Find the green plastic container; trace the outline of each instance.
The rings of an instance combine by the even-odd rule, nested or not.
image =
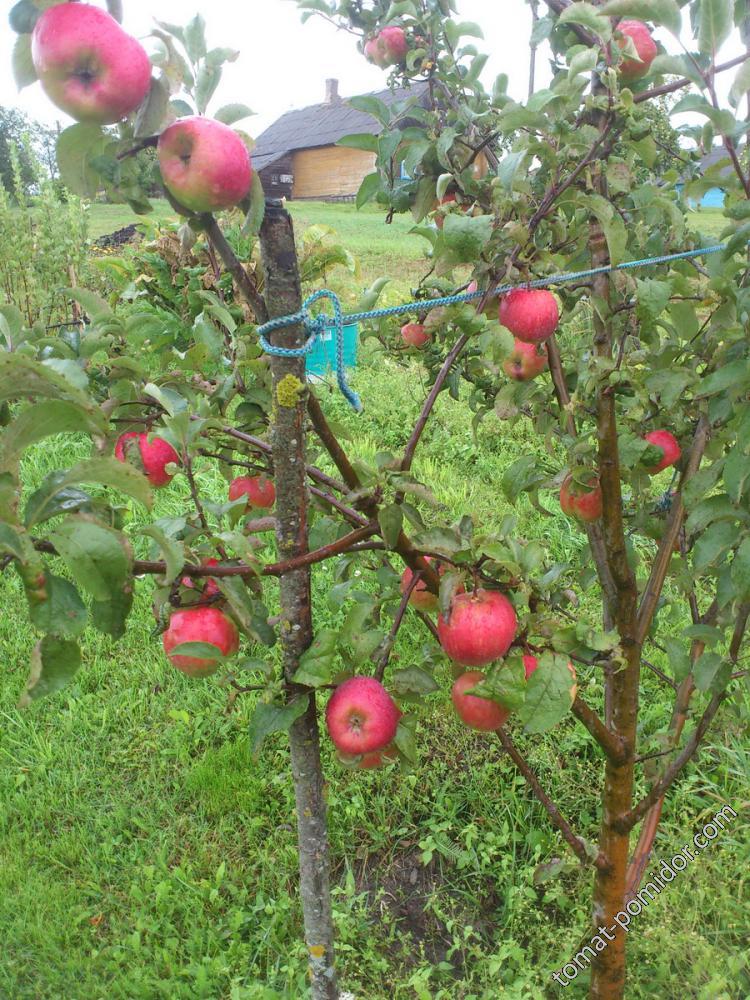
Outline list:
[[[315,378],[323,378],[336,370],[336,336],[334,330],[329,329],[318,339],[310,352],[306,357],[306,369],[308,376]],[[357,364],[358,348],[358,324],[344,326],[344,362],[346,368],[355,368]]]

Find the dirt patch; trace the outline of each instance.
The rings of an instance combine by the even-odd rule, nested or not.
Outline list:
[[[423,865],[419,850],[407,848],[400,853],[370,855],[359,867],[355,877],[357,892],[366,893],[373,918],[394,931],[403,948],[402,959],[406,967],[417,965],[421,959],[433,964],[448,962],[453,966],[456,975],[460,975],[464,965],[464,955],[459,951],[450,953],[455,941],[444,922],[436,912],[435,901],[441,911],[450,913],[450,918],[465,925],[471,925],[481,938],[490,940],[500,902],[489,879],[477,887],[476,899],[481,900],[481,909],[467,909],[465,897],[453,890],[450,884],[449,861],[435,857],[428,865]]]
[[[100,237],[94,241],[95,245],[101,248],[115,248],[130,244],[135,242],[142,238],[142,234],[138,228],[137,224],[131,224],[112,233]]]

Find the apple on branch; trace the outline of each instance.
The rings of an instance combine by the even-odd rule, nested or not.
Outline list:
[[[401,713],[396,704],[381,683],[373,677],[356,676],[342,683],[333,694],[326,709],[326,722],[329,734],[335,746],[341,753],[351,755],[363,755],[385,750],[394,740]]]
[[[234,655],[239,650],[239,635],[235,624],[218,608],[205,606],[175,611],[172,615],[167,629],[162,636],[164,650],[171,663],[180,671],[191,677],[206,677],[215,673],[219,668],[221,659]],[[217,647],[216,657],[187,655],[173,652],[175,648],[188,643],[199,643]]]
[[[451,695],[456,712],[461,720],[468,726],[478,731],[488,732],[495,731],[500,728],[511,714],[509,710],[489,699],[468,693],[485,680],[485,675],[480,671],[471,671],[463,674],[454,682]]]
[[[535,343],[528,343],[516,338],[513,351],[503,363],[504,370],[509,377],[516,381],[530,381],[543,372],[548,365],[548,357],[546,351]]]
[[[506,596],[497,591],[479,589],[472,593],[458,594],[454,597],[448,619],[441,614],[438,619],[438,635],[441,646],[449,658],[464,666],[477,667],[484,666],[504,656],[515,638],[518,624],[514,608]]]
[[[422,323],[410,323],[402,327],[401,332],[401,336],[403,341],[407,346],[419,349],[423,347],[432,340],[431,335]]]
[[[167,441],[158,437],[151,437],[146,433],[128,432],[120,436],[116,443],[114,454],[116,459],[123,463],[130,463],[140,468],[154,488],[166,487],[172,480],[175,474],[167,470],[167,466],[180,464],[179,455]]]
[[[574,480],[573,476],[569,474],[563,482],[560,492],[560,502],[563,512],[568,516],[585,523],[591,523],[601,518],[603,511],[603,500],[601,488],[597,479],[593,474],[587,478],[587,485],[581,485]]]
[[[539,344],[549,339],[555,332],[559,323],[560,315],[557,300],[551,292],[541,289],[513,289],[501,298],[499,310],[499,322],[511,332],[516,339],[531,344]]]
[[[125,32],[114,18],[99,8],[85,3],[69,2],[48,7],[37,20],[31,39],[33,64],[44,91],[55,105],[79,122],[104,125],[117,123],[127,117],[143,102],[151,87],[151,65],[147,53],[137,40]]]
[[[662,456],[656,465],[646,466],[646,470],[650,475],[654,475],[677,463],[681,456],[681,448],[676,438],[671,432],[664,430],[656,430],[645,435],[643,439],[662,452]]]
[[[192,590],[198,588],[203,598],[212,598],[218,596],[221,592],[216,580],[210,577],[206,578],[201,577],[196,581],[191,576],[186,576],[181,579],[182,586]],[[215,558],[209,558],[202,561],[200,565],[205,568],[215,567],[220,565],[220,561]]]
[[[621,37],[616,40],[619,48],[624,49],[628,40],[632,41],[639,59],[625,57],[619,65],[619,72],[623,81],[635,81],[647,75],[650,69],[651,64],[658,53],[658,48],[647,25],[638,20],[624,19],[616,27]]]
[[[365,57],[372,63],[382,69],[397,65],[403,62],[409,50],[409,44],[404,29],[396,25],[384,28],[366,42],[364,49]]]
[[[228,494],[229,500],[233,502],[246,496],[248,510],[257,509],[269,509],[273,507],[276,499],[276,493],[273,481],[262,475],[252,477],[248,476],[235,478],[230,485]]]
[[[234,130],[219,121],[199,116],[193,116],[178,120],[162,133],[158,142],[158,158],[164,185],[178,204],[195,213],[209,213],[236,206],[246,198],[250,190],[252,179],[252,163],[246,144]]]

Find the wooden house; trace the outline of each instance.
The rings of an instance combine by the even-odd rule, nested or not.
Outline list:
[[[364,177],[374,170],[375,154],[336,145],[347,134],[380,134],[382,126],[374,117],[353,107],[339,95],[338,80],[326,80],[325,102],[286,113],[259,136],[252,155],[254,167],[258,170],[267,196],[299,200],[350,200],[355,197]],[[427,84],[418,84],[407,90],[386,90],[373,95],[388,105],[411,96],[421,105],[427,100]]]

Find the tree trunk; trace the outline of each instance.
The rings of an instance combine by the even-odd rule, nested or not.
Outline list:
[[[338,992],[334,962],[334,938],[330,892],[330,867],[325,800],[315,693],[292,683],[301,656],[313,641],[310,566],[280,576],[281,644],[288,700],[307,695],[309,702],[306,712],[290,729],[291,765],[295,790],[299,851],[300,889],[313,1000],[338,1000]],[[306,483],[306,400],[305,358],[271,357],[274,399],[271,436],[276,490],[277,551],[280,562],[308,553],[308,507]],[[261,236],[269,319],[299,312],[301,305],[301,291],[292,220],[279,201],[268,201]],[[273,345],[289,348],[301,347],[307,336],[305,329],[296,325],[274,333]]]
[[[608,864],[597,870],[593,902],[593,931],[608,942],[592,963],[590,997],[594,1000],[620,1000],[624,996],[626,967],[625,962],[626,914],[618,924],[615,918],[624,911],[629,854],[629,833],[618,830],[618,822],[632,806],[641,655],[637,634],[638,591],[635,576],[628,562],[624,528],[615,395],[610,386],[599,388],[597,401],[598,466],[603,498],[602,530],[609,569],[616,592],[615,606],[610,609],[618,632],[626,665],[605,671],[606,700],[611,718],[610,729],[622,740],[626,756],[623,762],[606,761],[599,846]],[[594,344],[598,357],[612,358],[613,338],[609,275],[594,278]],[[596,221],[591,226],[592,266],[597,267],[610,262],[607,247],[600,225]],[[601,174],[594,180],[598,194],[607,197],[606,179]]]

